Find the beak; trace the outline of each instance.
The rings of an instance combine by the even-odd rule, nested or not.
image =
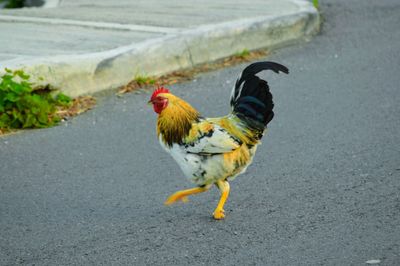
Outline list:
[[[153,103],[152,99],[151,101],[150,99],[147,103],[148,105],[152,105]]]

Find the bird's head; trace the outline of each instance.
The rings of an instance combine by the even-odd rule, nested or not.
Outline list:
[[[148,103],[153,105],[153,108],[155,112],[159,114],[168,106],[169,100],[169,96],[171,96],[170,91],[167,89],[163,87],[158,87],[153,93],[149,102]]]
[[[183,120],[192,121],[198,119],[199,113],[188,103],[182,99],[174,95],[167,89],[163,87],[158,87],[153,93],[148,103],[153,105],[154,111],[161,116],[166,117],[173,120]]]

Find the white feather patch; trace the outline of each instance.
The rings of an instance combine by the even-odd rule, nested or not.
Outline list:
[[[190,143],[184,143],[185,150],[190,153],[208,153],[212,154],[219,153],[223,153],[232,151],[240,147],[241,143],[240,143],[225,130],[218,126],[219,125],[214,125],[214,130],[207,133],[203,136],[199,136],[198,140]]]

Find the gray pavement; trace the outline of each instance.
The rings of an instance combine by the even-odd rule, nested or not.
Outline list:
[[[250,50],[262,48],[274,49],[293,42],[309,38],[319,29],[319,14],[310,2],[305,0],[264,0],[252,1],[250,6],[246,0],[226,1],[185,1],[181,0],[167,1],[158,0],[144,1],[130,1],[88,0],[84,1],[66,0],[53,8],[28,8],[16,10],[0,10],[0,39],[5,41],[0,42],[0,72],[4,67],[13,68],[22,68],[31,74],[33,78],[44,77],[43,83],[48,82],[72,96],[91,93],[120,86],[129,82],[136,75],[159,75],[229,56],[246,49]]]
[[[162,202],[174,191],[191,186],[172,159],[158,144],[155,131],[156,116],[146,104],[150,92],[140,92],[117,97],[110,93],[101,97],[95,109],[54,128],[21,132],[0,138],[0,265],[308,265],[367,265],[367,261],[380,260],[378,265],[395,266],[400,264],[400,135],[399,47],[400,33],[398,29],[400,6],[397,0],[376,1],[372,0],[328,0],[320,2],[325,21],[321,33],[310,42],[279,50],[266,58],[287,65],[291,72],[288,76],[265,72],[261,75],[269,81],[276,105],[276,115],[252,165],[245,174],[231,183],[232,192],[226,206],[227,219],[219,222],[212,220],[211,214],[218,199],[218,191],[213,189],[204,194],[192,197],[189,203],[165,207]],[[243,65],[199,75],[194,81],[172,86],[171,90],[191,102],[204,116],[216,116],[228,113],[230,90]]]

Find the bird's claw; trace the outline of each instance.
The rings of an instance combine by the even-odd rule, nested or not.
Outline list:
[[[170,196],[164,203],[166,205],[170,205],[177,202],[178,201],[183,201],[181,202],[185,203],[189,201],[187,196],[183,196],[174,194]]]
[[[216,209],[213,214],[214,219],[219,220],[224,219],[225,217],[225,211],[222,209]]]
[[[187,203],[189,200],[187,196],[183,197],[182,196],[181,200],[183,203]]]

